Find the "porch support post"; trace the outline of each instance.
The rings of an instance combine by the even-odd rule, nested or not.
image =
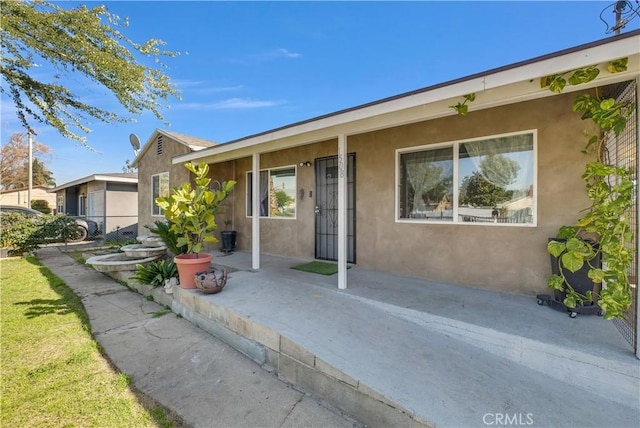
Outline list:
[[[343,290],[347,288],[347,195],[347,143],[345,133],[338,136],[338,222],[338,288]]]
[[[257,271],[260,267],[260,180],[260,153],[253,153],[252,172],[252,240],[252,269]]]

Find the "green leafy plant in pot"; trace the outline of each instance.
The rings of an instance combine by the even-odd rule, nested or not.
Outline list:
[[[635,194],[634,179],[635,165],[623,166],[611,163],[607,145],[608,140],[619,138],[633,116],[636,106],[630,101],[619,101],[613,98],[601,97],[597,88],[594,94],[581,94],[574,99],[573,110],[582,114],[582,120],[591,120],[599,128],[595,135],[586,134],[588,141],[583,153],[595,155],[595,160],[588,162],[582,176],[591,205],[583,216],[572,226],[561,226],[557,239],[550,239],[547,248],[549,254],[557,260],[559,272],[551,275],[548,282],[549,287],[563,294],[563,304],[569,309],[596,302],[603,311],[605,319],[622,318],[631,306],[633,297],[629,276],[630,268],[634,260],[634,237],[630,222],[630,214]],[[560,93],[566,84],[574,85],[588,82],[596,78],[600,71],[596,66],[567,72],[568,78],[563,75],[548,76],[541,81],[542,87],[547,86],[554,92]],[[579,290],[571,274],[584,271],[593,284],[601,284],[601,289],[595,287],[591,290]],[[606,69],[612,74],[626,69],[627,57],[609,63]]]
[[[171,229],[171,225],[163,221],[156,220],[153,226],[148,225],[144,226],[154,235],[157,235],[162,241],[173,256],[184,254],[187,252],[186,246],[178,246],[177,243],[178,237]]]
[[[184,164],[186,168],[195,175],[194,186],[187,182],[178,187],[173,189],[170,196],[156,198],[156,202],[163,211],[172,231],[177,237],[176,246],[186,248],[185,254],[177,255],[174,259],[178,269],[181,288],[196,288],[194,280],[195,272],[207,271],[213,256],[207,253],[201,254],[205,242],[215,243],[219,241],[213,234],[217,229],[216,216],[222,203],[232,190],[236,183],[233,179],[219,184],[217,189],[210,188],[211,179],[207,177],[209,170],[209,165],[202,161],[197,167],[191,163]]]

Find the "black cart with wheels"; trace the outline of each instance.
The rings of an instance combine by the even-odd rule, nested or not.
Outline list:
[[[569,317],[574,318],[579,314],[603,316],[603,312],[599,305],[594,302],[589,302],[592,304],[582,305],[578,304],[573,308],[567,307],[563,302],[563,300],[559,300],[550,295],[544,294],[540,294],[536,296],[538,305],[544,305],[545,303],[549,306],[555,309],[566,312],[568,313]]]

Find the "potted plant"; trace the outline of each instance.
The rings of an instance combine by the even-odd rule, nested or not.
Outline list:
[[[554,289],[553,297],[545,294],[537,295],[538,304],[542,305],[546,302],[557,309],[567,310],[572,318],[579,313],[602,315],[602,310],[595,300],[601,290],[602,282],[590,277],[589,272],[593,269],[602,269],[600,245],[593,239],[574,226],[562,226],[556,236],[548,240],[548,252],[550,253],[552,278],[549,282],[549,286]],[[575,262],[580,258],[584,261],[580,264]],[[576,296],[583,296],[577,299]]]
[[[232,223],[232,219],[226,219],[224,222],[226,230],[221,232],[222,246],[221,251],[225,253],[232,253],[235,249],[236,245],[237,233],[235,230],[229,230]]]
[[[187,252],[186,245],[180,246],[177,245],[178,236],[174,232],[171,228],[170,224],[164,221],[156,220],[153,226],[146,225],[145,227],[154,235],[157,235],[167,248],[173,256],[184,254]]]
[[[219,242],[213,234],[218,228],[216,218],[220,205],[232,190],[236,182],[231,180],[219,184],[218,189],[210,189],[211,179],[207,177],[209,170],[209,165],[202,161],[197,167],[191,163],[184,164],[186,168],[195,175],[195,187],[188,182],[179,187],[173,189],[170,196],[156,198],[156,202],[163,211],[171,230],[177,237],[176,247],[185,247],[185,253],[175,256],[174,261],[178,268],[180,287],[185,288],[195,288],[194,276],[196,272],[207,271],[213,256],[207,253],[201,254],[205,242]]]
[[[629,269],[634,260],[634,238],[630,222],[630,213],[636,191],[634,183],[634,166],[619,166],[610,161],[607,143],[620,137],[636,107],[632,101],[619,101],[613,98],[602,97],[597,88],[594,94],[579,95],[574,99],[573,110],[582,114],[582,120],[590,119],[596,125],[597,131],[594,135],[587,135],[588,141],[583,152],[594,155],[595,160],[588,162],[582,177],[585,182],[587,195],[591,202],[584,215],[571,227],[561,227],[561,239],[551,239],[546,249],[557,262],[559,270],[552,273],[548,283],[549,287],[562,293],[562,304],[575,316],[575,309],[596,301],[603,312],[605,319],[623,318],[632,304],[633,294],[629,279]],[[547,76],[541,82],[542,86],[548,86],[554,92],[561,92],[566,84],[579,84],[594,80],[600,71],[596,66],[576,70],[560,75]],[[563,272],[573,273],[584,272],[592,283],[602,287],[580,289],[578,282],[580,276],[568,275]],[[608,63],[607,70],[611,73],[626,70],[627,57]],[[595,244],[589,241],[586,236],[594,240]]]

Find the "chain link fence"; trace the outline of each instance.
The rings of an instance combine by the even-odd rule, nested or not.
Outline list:
[[[85,218],[89,224],[89,235],[87,239],[93,240],[114,241],[120,242],[134,240],[138,237],[138,216],[89,216]]]

